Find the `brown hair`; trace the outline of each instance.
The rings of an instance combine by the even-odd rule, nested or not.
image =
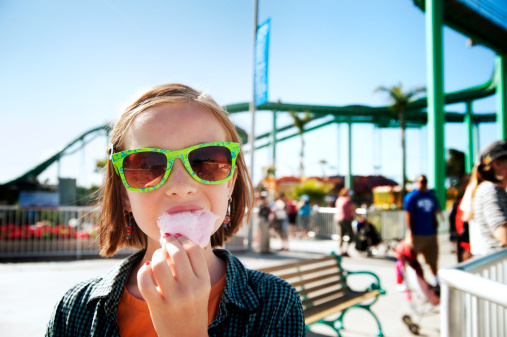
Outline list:
[[[112,162],[109,160],[106,167],[105,178],[101,198],[102,211],[100,221],[100,247],[102,256],[112,256],[122,247],[142,249],[147,247],[147,237],[136,224],[132,214],[126,212],[123,201],[126,196],[126,191],[120,178],[115,172]],[[112,129],[111,136],[111,143],[107,150],[109,156],[112,151],[117,152],[125,150],[125,133],[134,118],[147,109],[156,105],[172,103],[195,102],[211,112],[224,128],[228,141],[241,143],[241,139],[237,133],[234,125],[228,118],[226,113],[210,96],[182,84],[167,84],[154,87],[145,92],[127,107]],[[211,236],[211,243],[212,247],[221,246],[238,231],[244,220],[249,221],[252,209],[252,195],[253,188],[241,150],[236,160],[237,171],[237,177],[230,201],[230,222],[226,227],[222,226]],[[127,224],[131,222],[131,238],[127,240]]]
[[[349,195],[349,191],[351,190],[347,189],[349,188],[343,187],[340,191],[338,195],[341,196],[345,196]]]
[[[482,162],[477,165],[477,173],[479,177],[483,180],[489,181],[495,183],[501,182],[500,181],[500,180],[497,176],[497,174],[494,168],[493,163],[499,161],[503,161],[507,160],[507,156],[502,156],[495,159],[487,164],[482,163]]]

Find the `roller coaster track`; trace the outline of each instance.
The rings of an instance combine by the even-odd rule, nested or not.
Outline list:
[[[258,107],[257,111],[269,111],[286,112],[290,111],[301,112],[309,112],[312,117],[312,126],[304,130],[309,132],[333,123],[371,123],[383,128],[388,127],[395,127],[399,125],[398,114],[391,111],[389,106],[373,107],[362,105],[352,105],[340,107],[335,106],[309,105],[269,102]],[[36,184],[38,175],[63,157],[79,151],[82,147],[76,147],[80,142],[83,147],[97,137],[109,133],[111,127],[109,123],[87,131],[73,140],[55,154],[17,178],[3,185],[6,186],[13,186],[21,184]],[[491,79],[480,85],[463,90],[449,93],[445,95],[445,103],[448,104],[471,101],[493,95],[496,90],[496,85],[499,74],[495,71]],[[427,114],[425,110],[428,100],[424,97],[409,103],[405,116],[407,127],[419,127],[427,123]],[[475,114],[472,119],[473,123],[478,124],[486,122],[493,122],[497,119],[494,113]],[[249,111],[249,103],[240,103],[225,106],[224,108],[229,114]],[[288,134],[276,140],[283,141],[299,135],[294,125],[290,124],[277,129],[277,132],[292,131]],[[445,112],[445,122],[463,122],[465,116],[461,113]],[[257,136],[256,140],[268,139],[263,144],[255,146],[258,149],[269,146],[272,133],[268,132]],[[243,143],[247,143],[247,133],[242,129],[236,126],[237,131],[242,139]],[[326,120],[320,122],[321,118]],[[330,115],[333,119],[329,120]]]

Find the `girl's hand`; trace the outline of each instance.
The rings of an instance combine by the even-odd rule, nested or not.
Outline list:
[[[137,276],[139,289],[148,305],[154,327],[159,337],[176,336],[208,336],[207,330],[208,324],[208,304],[211,287],[209,274],[204,254],[200,246],[183,236],[177,234],[166,238],[166,246],[154,252],[151,263],[147,263],[140,268]]]

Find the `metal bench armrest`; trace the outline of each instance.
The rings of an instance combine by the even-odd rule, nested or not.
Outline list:
[[[369,287],[366,289],[367,291],[374,290],[379,290],[381,295],[385,295],[385,293],[386,293],[384,289],[382,289],[379,277],[374,273],[369,271],[346,271],[347,277],[347,285],[348,283],[348,277],[352,275],[366,274],[371,276],[374,277],[375,281],[371,283]]]

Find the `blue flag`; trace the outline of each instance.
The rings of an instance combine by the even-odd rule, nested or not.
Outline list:
[[[255,101],[255,106],[259,106],[267,102],[268,102],[268,53],[269,41],[270,19],[267,19],[258,29],[256,35],[255,58],[254,79]]]

